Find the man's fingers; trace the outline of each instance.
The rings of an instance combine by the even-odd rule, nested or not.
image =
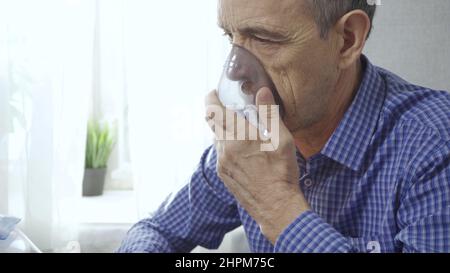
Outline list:
[[[217,139],[222,139],[226,136],[224,135],[225,131],[224,123],[222,119],[225,108],[221,103],[217,95],[216,90],[212,90],[205,98],[205,109],[206,107],[205,119],[211,129],[215,134]]]
[[[226,107],[222,105],[216,91],[212,91],[207,95],[205,100],[206,110],[206,114],[205,118],[208,123],[210,127],[215,133],[217,139],[222,140],[243,140],[248,139],[248,134],[246,134],[246,129],[249,125],[248,121],[243,117],[239,115],[235,112],[226,108]]]
[[[218,91],[214,90],[210,92],[209,92],[205,98],[205,107],[208,107],[210,105],[214,105],[223,106],[218,97],[217,92]]]

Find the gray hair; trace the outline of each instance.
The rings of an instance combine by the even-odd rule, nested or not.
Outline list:
[[[321,37],[326,38],[330,28],[335,25],[339,19],[347,13],[353,10],[361,10],[365,12],[368,16],[370,20],[372,27],[372,24],[376,9],[376,6],[373,1],[369,0],[307,0],[312,12],[315,19],[316,23],[319,28]],[[370,29],[367,37],[369,37],[371,29]]]

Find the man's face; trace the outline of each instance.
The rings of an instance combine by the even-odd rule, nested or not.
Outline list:
[[[339,74],[337,67],[338,50],[333,38],[321,39],[319,31],[310,12],[306,7],[305,0],[219,0],[219,24],[232,39],[233,43],[241,46],[250,51],[259,58],[276,86],[284,106],[285,114],[284,121],[291,132],[307,128],[320,120],[329,111]]]

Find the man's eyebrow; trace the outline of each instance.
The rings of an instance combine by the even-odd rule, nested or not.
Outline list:
[[[237,30],[241,33],[245,35],[252,36],[261,36],[266,38],[270,38],[276,40],[285,40],[287,39],[287,35],[279,31],[275,31],[267,29],[267,28],[256,26],[252,27],[245,27]]]
[[[239,28],[237,30],[238,32],[248,36],[261,36],[266,38],[270,38],[276,40],[285,40],[289,37],[286,34],[279,31],[270,30],[266,28],[258,26],[251,26],[247,27]],[[228,28],[221,24],[217,25],[227,33],[231,33],[231,32]]]

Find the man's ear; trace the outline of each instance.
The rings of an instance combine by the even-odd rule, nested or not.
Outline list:
[[[364,11],[360,10],[354,10],[344,15],[335,25],[335,30],[338,36],[339,40],[339,68],[344,69],[348,67],[352,64],[357,60],[358,60],[364,48],[367,37],[371,27],[371,23],[369,17]]]

